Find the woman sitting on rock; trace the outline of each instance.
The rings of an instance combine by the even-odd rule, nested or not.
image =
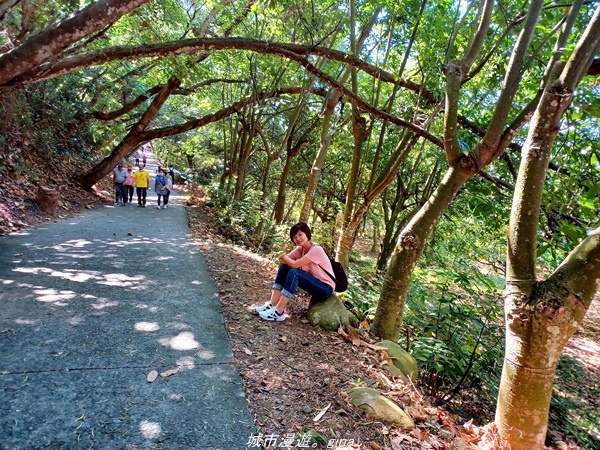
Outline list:
[[[322,247],[315,243],[311,242],[311,230],[307,224],[299,222],[290,229],[290,238],[297,246],[292,252],[279,256],[280,265],[272,288],[270,300],[263,305],[255,308],[262,319],[270,321],[285,321],[285,307],[299,287],[316,297],[325,299],[332,295],[336,283],[325,272],[333,273],[330,261]]]

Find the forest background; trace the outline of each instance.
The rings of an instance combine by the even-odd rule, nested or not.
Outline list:
[[[369,320],[375,336],[400,341],[420,363],[422,388],[438,402],[463,410],[473,398],[494,407],[477,420],[494,421],[510,448],[541,448],[547,438],[547,420],[587,448],[598,447],[598,385],[583,365],[560,352],[580,326],[597,290],[600,271],[598,216],[598,117],[600,110],[597,61],[600,32],[598,1],[548,2],[419,0],[402,2],[265,2],[245,1],[199,2],[106,0],[93,3],[8,0],[0,3],[0,143],[6,156],[1,163],[4,183],[14,177],[26,178],[32,191],[39,183],[64,190],[65,171],[75,185],[89,190],[142,144],[151,141],[161,161],[174,164],[187,182],[205,185],[224,225],[238,230],[236,236],[250,249],[272,256],[281,251],[290,223],[309,221],[322,244],[348,268],[353,285],[341,299],[359,318]],[[28,202],[3,185],[3,212],[7,220]],[[45,167],[42,160],[63,162]]]

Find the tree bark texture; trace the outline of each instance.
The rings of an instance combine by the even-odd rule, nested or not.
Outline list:
[[[584,239],[546,281],[536,280],[536,257],[537,235],[544,183],[551,151],[564,113],[571,103],[574,91],[600,44],[600,5],[559,76],[547,86],[532,119],[529,132],[522,151],[522,157],[513,199],[509,228],[507,255],[505,306],[506,330],[506,349],[495,419],[499,433],[513,450],[544,449],[554,375],[559,358],[565,344],[579,326],[600,283],[600,230],[596,230]]]
[[[57,25],[49,27],[27,40],[21,45],[0,57],[0,86],[5,84],[14,78],[38,66],[64,51],[67,47],[90,34],[103,28],[107,25],[116,22],[120,17],[146,3],[149,0],[101,0],[88,6],[73,16],[64,20]]]
[[[424,248],[426,240],[432,233],[440,218],[452,201],[455,195],[465,182],[473,175],[473,171],[451,167],[434,193],[407,225],[401,233],[384,280],[372,329],[375,335],[381,338],[396,341],[399,336],[406,298],[413,270]]]
[[[495,419],[499,432],[513,450],[544,449],[552,387],[556,369],[562,350],[569,339],[578,329],[600,285],[600,229],[596,229],[575,249],[546,281],[538,282],[507,281],[505,300],[506,334],[506,349]]]

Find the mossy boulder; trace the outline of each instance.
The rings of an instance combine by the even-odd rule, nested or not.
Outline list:
[[[327,331],[335,331],[341,326],[349,325],[358,326],[358,320],[352,313],[347,310],[337,295],[334,294],[325,300],[318,300],[313,297],[310,302],[307,313],[307,319],[313,326],[318,326]]]
[[[354,405],[366,412],[367,416],[374,419],[382,421],[389,424],[393,424],[405,429],[410,429],[414,428],[414,421],[402,408],[389,398],[382,395],[376,390],[371,388],[354,388],[348,392],[349,397]]]
[[[392,362],[384,364],[383,368],[397,375],[406,380],[409,379],[416,380],[418,373],[417,363],[414,357],[396,343],[388,340],[384,340],[377,343],[376,345],[386,350]]]

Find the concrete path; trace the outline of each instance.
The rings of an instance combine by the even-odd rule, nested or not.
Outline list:
[[[254,429],[225,328],[216,287],[202,257],[191,238],[184,206],[175,204],[167,209],[155,210],[156,198],[152,193],[145,208],[131,207],[100,207],[71,219],[38,227],[0,238],[0,439],[0,449],[214,449],[233,450],[246,448]],[[164,372],[170,369],[179,369],[176,374],[147,383],[146,378],[150,371]],[[153,176],[156,168],[151,159],[147,167]],[[178,203],[174,192],[170,202]]]

